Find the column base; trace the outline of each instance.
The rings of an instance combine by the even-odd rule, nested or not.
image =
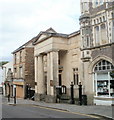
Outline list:
[[[45,102],[52,103],[56,103],[56,97],[55,96],[47,95],[46,94]]]
[[[42,94],[35,93],[35,101],[45,101],[45,96],[46,95]]]
[[[56,97],[54,96],[42,94],[35,93],[35,101],[42,101],[50,103],[56,103]]]

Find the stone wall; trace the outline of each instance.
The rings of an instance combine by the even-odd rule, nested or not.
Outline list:
[[[26,84],[30,84],[30,87],[34,88],[35,84],[34,79],[34,48],[24,48],[26,49],[25,52],[26,50],[25,57],[25,62],[26,60],[25,65],[25,80]]]
[[[112,46],[103,47],[95,49],[92,50],[92,55],[91,53],[92,59],[93,59],[97,57],[98,56],[102,56],[103,55],[108,57],[114,60],[114,57],[112,53],[114,50],[114,45],[110,45]]]

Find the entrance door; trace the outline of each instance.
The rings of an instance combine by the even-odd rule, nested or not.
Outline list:
[[[62,86],[62,77],[60,73],[59,76],[59,86]]]
[[[62,86],[62,76],[63,75],[59,74],[59,86],[61,86]],[[59,94],[61,94],[62,93],[61,88],[61,87],[59,89]]]

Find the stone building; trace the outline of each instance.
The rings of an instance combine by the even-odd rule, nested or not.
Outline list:
[[[114,79],[110,75],[111,72],[114,68],[114,57],[113,53],[114,49],[114,4],[113,0],[100,0],[102,1],[95,0],[91,1],[81,0],[81,12],[80,21],[81,49],[81,57],[82,63],[83,77],[82,82],[85,87],[85,94],[87,94],[89,103],[99,105],[103,104],[108,105],[114,104]]]
[[[8,96],[8,94],[11,98],[13,95],[13,82],[12,84],[13,80],[13,61],[12,61],[8,62],[8,63],[3,65],[2,68],[3,72],[2,70],[2,75],[3,89],[3,94],[4,96]]]
[[[14,71],[13,76],[13,84],[16,85],[16,90],[17,94],[16,92],[17,97],[24,98],[26,98],[28,95],[28,87],[32,89],[33,91],[35,86],[34,77],[34,48],[32,44],[32,43],[35,38],[34,38],[32,39],[26,43],[24,44],[13,52],[12,55],[13,53],[13,59],[14,57],[13,62],[14,60],[13,67]]]
[[[64,93],[68,96],[70,96],[70,86],[71,82],[74,82],[75,86],[74,85],[75,93],[75,98],[78,94],[78,85],[80,74],[80,57],[80,47],[79,49],[80,43],[80,31],[75,32],[69,35],[55,32],[52,28],[51,28],[47,30],[39,33],[36,40],[33,42],[34,46],[35,66],[35,99],[38,100],[43,100],[47,102],[56,102],[56,97],[58,93],[57,94],[57,89],[62,87],[63,85],[65,89],[65,91],[60,91],[58,92],[66,92]]]
[[[29,84],[33,89],[35,84],[35,100],[42,100],[48,102],[56,102],[58,95],[63,95],[66,97],[70,97],[70,86],[72,81],[74,85],[74,98],[78,98],[79,91],[78,86],[80,81],[82,84],[82,91],[83,95],[87,95],[87,104],[106,105],[112,105],[114,101],[114,79],[111,74],[114,69],[114,57],[113,53],[114,49],[114,4],[113,0],[80,0],[81,11],[81,15],[79,19],[80,25],[80,30],[70,34],[66,34],[58,33],[51,28],[45,31],[41,31],[36,37],[29,41],[13,52],[14,56],[14,84],[16,84],[18,89],[17,94],[18,97],[24,97],[26,92],[25,86]],[[34,67],[35,69],[35,83],[34,81]],[[35,67],[33,61],[35,61]]]
[[[34,44],[35,68],[35,93],[36,91],[35,98],[37,100],[44,100],[50,102],[55,102],[57,95],[57,88],[62,88],[60,87],[65,86],[65,94],[69,96],[70,94],[70,85],[72,81],[74,84],[74,96],[78,98],[78,82],[82,82],[83,94],[87,95],[87,100],[88,104],[104,105],[112,105],[114,98],[113,99],[114,93],[114,78],[112,78],[110,74],[114,68],[114,54],[113,56],[114,45],[114,2],[110,0],[100,0],[102,1],[94,0],[80,0],[81,8],[81,15],[79,20],[80,22],[80,31],[75,32],[71,34],[63,34],[55,32],[52,28],[40,33],[39,34],[33,43]]]

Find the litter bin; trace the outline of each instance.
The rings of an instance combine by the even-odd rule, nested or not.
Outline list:
[[[82,105],[87,105],[87,95],[82,95]]]

